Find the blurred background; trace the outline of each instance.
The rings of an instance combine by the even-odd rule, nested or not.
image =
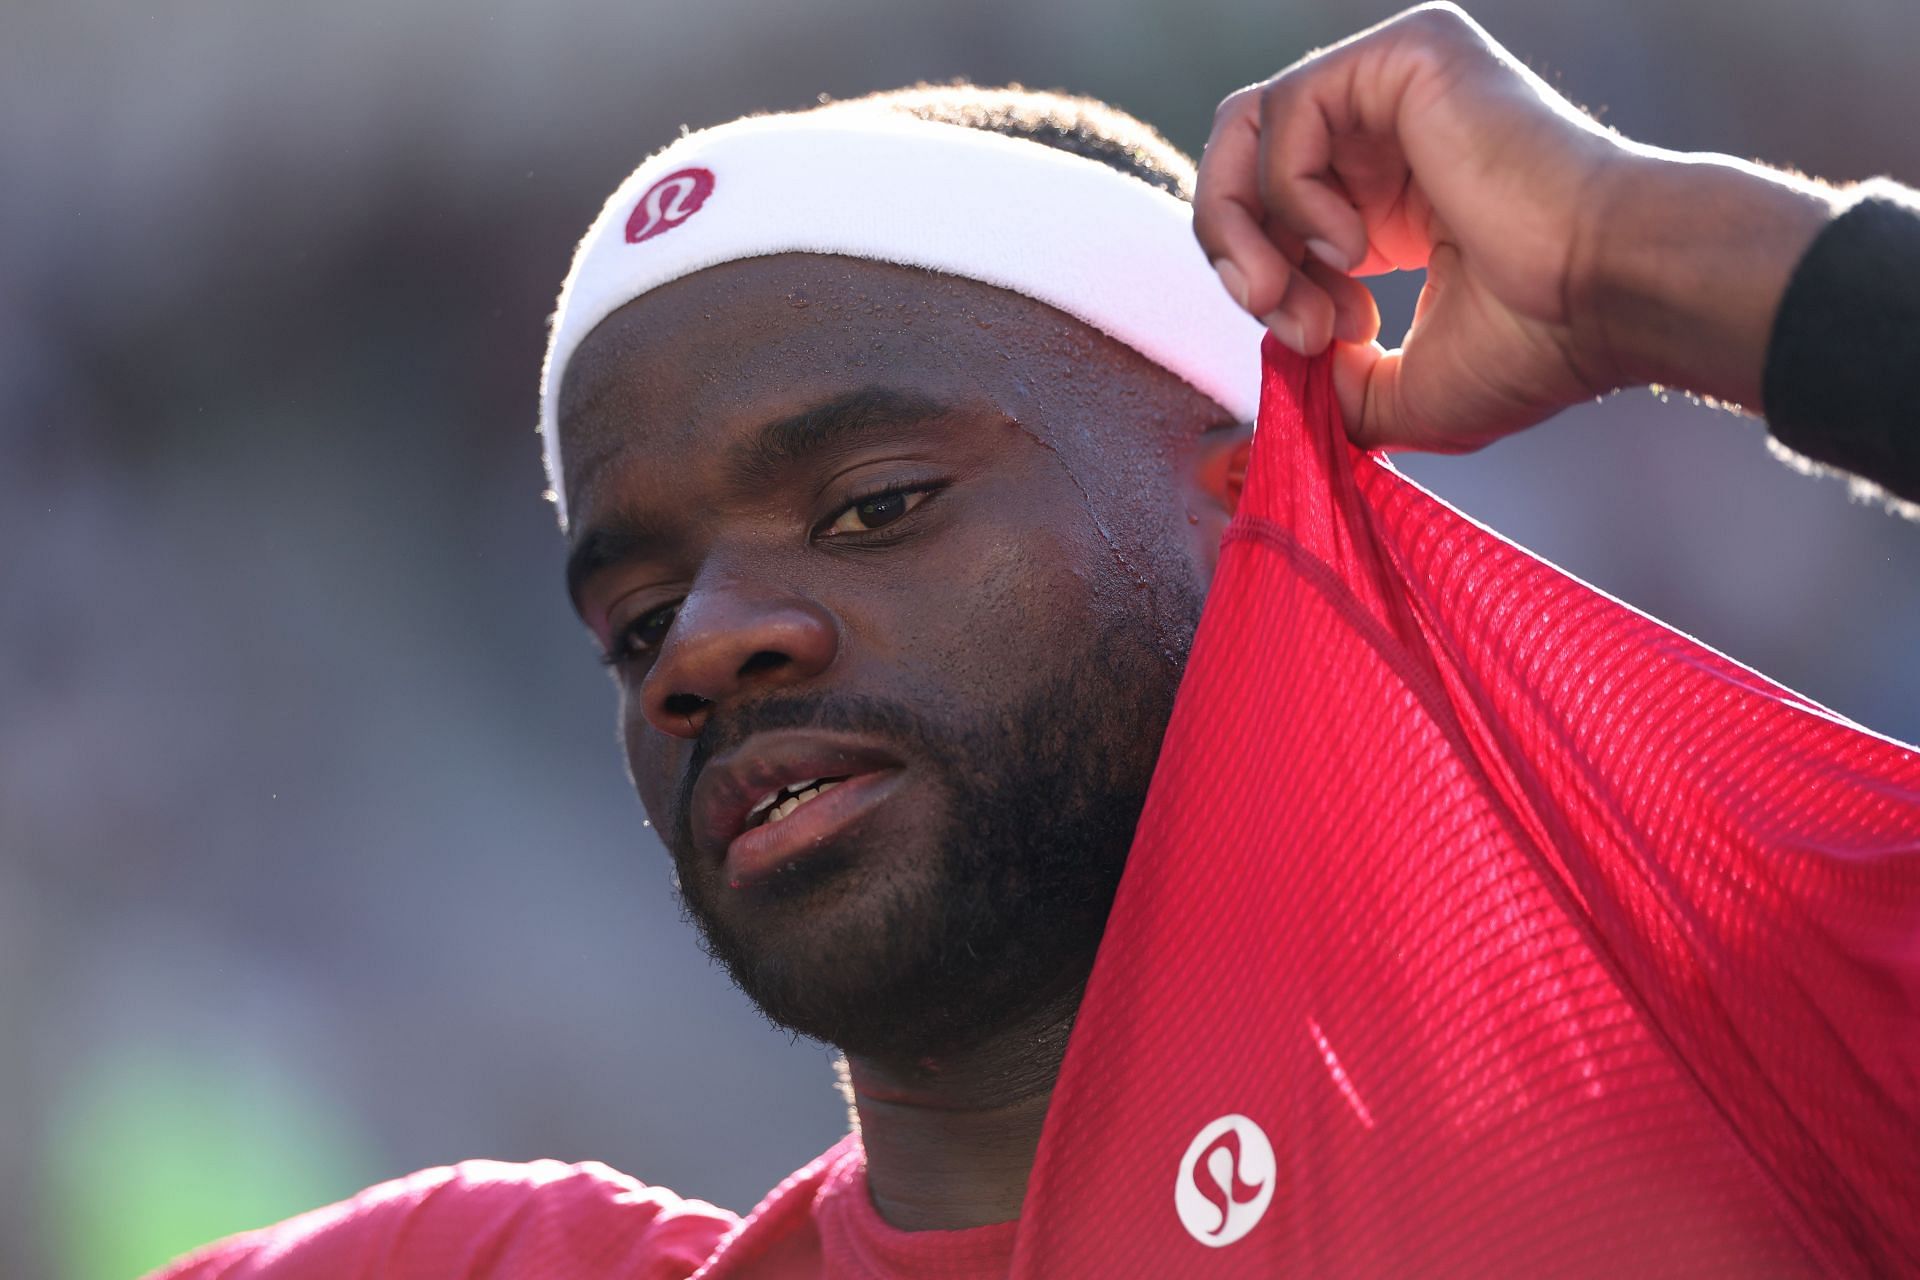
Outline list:
[[[0,885],[0,1277],[123,1280],[198,1242],[343,1196],[374,1180],[465,1157],[593,1159],[739,1210],[838,1136],[845,1123],[824,1052],[766,1028],[698,952],[621,768],[609,686],[566,606],[532,424],[544,322],[576,236],[627,169],[681,127],[929,78],[1053,86],[1110,98],[1197,150],[1218,98],[1397,7],[1326,0],[989,0],[922,8],[872,0],[547,1],[543,3],[11,0],[0,14]],[[1619,395],[1470,459],[1406,459],[1415,478],[1571,571],[1879,731],[1920,740],[1920,530],[1772,462],[1757,424],[1642,391]],[[1882,173],[1920,183],[1920,7],[1907,0],[1610,0],[1560,5],[1484,0],[1476,16],[1548,79],[1634,137],[1676,148],[1713,148],[1847,180]],[[1389,323],[1405,326],[1413,282],[1387,283]]]

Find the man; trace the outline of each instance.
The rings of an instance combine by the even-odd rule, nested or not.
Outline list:
[[[1822,359],[1837,330],[1820,261],[1891,243],[1911,281],[1919,215],[1841,195],[1723,159],[1659,154],[1600,132],[1450,8],[1405,14],[1222,104],[1185,239],[1183,162],[1150,131],[1087,103],[939,90],[728,126],[677,142],[621,188],[582,245],[556,317],[543,406],[551,481],[570,539],[568,590],[618,677],[627,760],[708,946],[772,1020],[843,1050],[858,1131],[772,1193],[747,1221],[593,1166],[473,1164],[428,1172],[181,1261],[166,1276],[1267,1274],[1276,1257],[1317,1272],[1426,1274],[1471,1263],[1431,1245],[1483,1209],[1434,1168],[1386,1214],[1359,1188],[1273,1212],[1279,1149],[1311,1152],[1317,1112],[1282,1134],[1229,1114],[1194,1135],[1172,1196],[1180,1220],[1074,1200],[1107,1173],[1102,1141],[1178,1102],[1193,1078],[1135,1070],[1162,1046],[1100,1056],[1164,1005],[1218,998],[1179,987],[1214,915],[1179,917],[1198,939],[1148,956],[1118,945],[1158,908],[1134,889],[1151,866],[1169,902],[1208,873],[1206,844],[1170,869],[1169,812],[1207,830],[1215,815],[1168,806],[1200,724],[1191,693],[1161,750],[1236,502],[1272,518],[1278,453],[1246,472],[1260,326],[1295,355],[1270,348],[1260,447],[1277,451],[1339,409],[1361,444],[1468,448],[1619,385],[1654,380],[1774,413],[1773,427],[1804,451],[1869,470],[1896,495],[1920,496],[1912,424],[1895,389],[1913,381],[1911,297],[1896,287],[1853,296],[1902,355]],[[1674,1150],[1633,1131],[1613,1134],[1616,1166],[1577,1205],[1513,1199],[1522,1227],[1487,1246],[1482,1271],[1531,1260],[1564,1273],[1617,1273],[1632,1262],[1808,1274],[1839,1263],[1920,1268],[1912,1226],[1885,1221],[1903,1174],[1883,1170],[1913,1124],[1911,1004],[1871,1005],[1896,1052],[1891,1133],[1859,1132],[1845,1080],[1807,1132],[1844,1139],[1836,1204],[1781,1176],[1737,1104],[1724,1134],[1698,1066],[1715,1052],[1672,1041],[1658,989],[1603,1026],[1572,991],[1536,1019],[1549,1035],[1577,1025],[1587,1082],[1570,1125],[1628,1087],[1605,1065],[1631,1041],[1638,1075],[1663,1071],[1641,1129],[1703,1135],[1699,1167],[1660,1167]],[[1874,874],[1879,954],[1846,951],[1834,983],[1910,984],[1920,780],[1911,753],[1792,707],[1836,789],[1803,802],[1835,820],[1829,848]],[[1308,1019],[1316,1056],[1372,1148],[1405,1141],[1331,1017]],[[1385,354],[1361,274],[1425,265],[1430,283],[1405,346]],[[1352,510],[1390,480],[1302,444],[1295,480],[1326,458],[1334,500],[1309,524],[1346,546]],[[1527,960],[1508,1002],[1538,999],[1551,958],[1522,955],[1517,909],[1485,954]],[[1269,727],[1275,748],[1340,755],[1313,718]],[[1423,1152],[1501,1150],[1510,1129],[1423,1137]],[[1409,635],[1451,636],[1449,618],[1397,617],[1390,583],[1379,614]],[[1270,1224],[1308,1231],[1316,1213],[1356,1234],[1287,1245]],[[1536,1079],[1505,1060],[1474,1087],[1514,1094]],[[1652,957],[1670,988],[1692,982],[1692,953]],[[1879,1065],[1884,1046],[1853,1042],[1817,1061]],[[1609,991],[1644,987],[1631,955],[1609,959]],[[1618,1251],[1570,1256],[1567,1242],[1624,1230]],[[1304,822],[1339,801],[1272,790]],[[1132,1103],[1088,1132],[1103,1085]],[[1358,682],[1293,683],[1371,705]],[[1422,676],[1438,706],[1465,665]],[[1568,1186],[1544,1169],[1520,1169],[1511,1185]],[[1760,820],[1718,813],[1730,846]],[[1496,738],[1520,713],[1494,703]],[[1262,1039],[1233,1069],[1280,1051]]]

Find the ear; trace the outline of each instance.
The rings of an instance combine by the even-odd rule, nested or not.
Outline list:
[[[1192,552],[1205,581],[1210,583],[1218,558],[1220,542],[1237,508],[1244,486],[1253,432],[1251,423],[1211,428],[1200,437],[1191,456],[1188,480],[1187,507],[1189,528],[1194,536]]]
[[[1194,457],[1193,486],[1196,496],[1217,505],[1230,517],[1236,512],[1245,481],[1253,431],[1252,424],[1236,424],[1212,429],[1202,436]]]

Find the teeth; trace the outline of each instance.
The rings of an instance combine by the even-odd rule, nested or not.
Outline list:
[[[795,793],[817,785],[819,780],[815,779],[788,785],[769,792],[750,809],[747,816],[750,823],[784,794]]]
[[[821,782],[817,780],[804,784],[800,784],[800,789],[784,801],[772,807],[766,818],[766,825],[770,825],[785,818],[802,805],[838,785],[840,780]]]

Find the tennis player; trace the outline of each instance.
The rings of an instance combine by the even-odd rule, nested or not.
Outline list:
[[[573,603],[617,676],[627,760],[707,947],[772,1021],[843,1051],[854,1131],[742,1217],[595,1164],[469,1162],[419,1173],[178,1260],[166,1280],[222,1278],[1810,1274],[1918,1271],[1920,760],[1588,591],[1420,495],[1367,449],[1470,449],[1618,387],[1659,381],[1762,414],[1785,446],[1920,501],[1920,203],[1887,181],[1844,190],[1719,156],[1658,152],[1598,128],[1454,7],[1411,10],[1225,100],[1199,172],[1144,124],[1086,99],[965,87],[910,90],[691,133],[644,162],[582,240],[553,321],[541,417]],[[1364,276],[1427,269],[1414,329],[1388,353]]]

